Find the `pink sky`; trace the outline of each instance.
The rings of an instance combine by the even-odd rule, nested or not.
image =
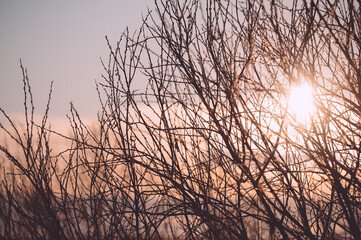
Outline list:
[[[95,118],[98,106],[97,95],[95,89],[95,80],[100,81],[103,72],[100,61],[100,56],[107,61],[108,51],[105,39],[106,34],[112,43],[116,42],[125,28],[129,26],[131,31],[135,30],[140,26],[142,15],[147,14],[147,5],[152,10],[154,4],[152,0],[106,0],[102,1],[88,0],[65,1],[45,0],[27,0],[0,1],[0,107],[13,114],[23,111],[22,77],[19,58],[27,68],[35,99],[38,114],[43,113],[51,81],[54,81],[53,93],[51,107],[51,118],[63,118],[69,111],[69,102],[72,101],[84,118]]]

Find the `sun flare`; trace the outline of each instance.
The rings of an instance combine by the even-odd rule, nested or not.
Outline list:
[[[308,84],[304,83],[303,85],[296,87],[292,87],[291,90],[289,97],[288,105],[289,105],[290,112],[295,115],[297,121],[302,121],[300,122],[307,120],[309,117],[311,113],[315,111],[315,107],[314,103],[312,90],[310,86]]]

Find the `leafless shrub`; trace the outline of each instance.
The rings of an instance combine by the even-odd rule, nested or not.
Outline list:
[[[1,128],[21,149],[23,155],[17,156],[1,145],[5,163],[0,199],[0,233],[3,238],[70,239],[174,239],[360,239],[360,110],[361,82],[360,1],[296,1],[284,3],[280,1],[181,1],[155,0],[156,9],[147,15],[141,28],[133,35],[126,31],[119,42],[113,45],[108,42],[110,53],[109,61],[103,64],[105,72],[103,79],[97,86],[102,108],[98,115],[98,126],[92,129],[85,125],[72,106],[69,120],[73,135],[67,136],[53,132],[46,127],[48,107],[41,124],[34,124],[30,86],[24,69],[25,119],[25,134],[21,133],[2,109],[1,111],[10,124]],[[307,122],[298,121],[287,104],[290,89],[305,82],[312,86],[316,109]],[[49,138],[52,133],[69,140],[69,147],[60,154],[52,156]],[[137,79],[148,79],[147,87],[139,89]]]

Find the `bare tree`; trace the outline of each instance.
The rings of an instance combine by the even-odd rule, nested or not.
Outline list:
[[[361,43],[360,39],[361,13],[359,1],[272,1],[248,0],[244,1],[194,0],[177,1],[161,0],[155,2],[156,9],[147,15],[140,29],[132,35],[127,30],[115,46],[108,41],[110,52],[109,62],[103,62],[105,73],[97,87],[102,108],[98,115],[97,128],[91,128],[85,125],[73,106],[69,118],[72,136],[51,131],[47,126],[47,109],[42,122],[37,125],[33,120],[33,107],[27,74],[23,68],[26,126],[24,135],[3,110],[1,110],[9,125],[1,125],[3,130],[22,150],[21,155],[10,151],[8,147],[2,146],[4,168],[0,199],[0,232],[2,238],[26,238],[87,239],[91,238],[142,239],[361,239],[360,186],[360,163]],[[302,84],[311,86],[315,111],[300,121],[288,102],[291,89]],[[69,147],[59,154],[51,155],[50,135],[57,135],[69,141]],[[139,79],[147,79],[147,87],[137,88]]]

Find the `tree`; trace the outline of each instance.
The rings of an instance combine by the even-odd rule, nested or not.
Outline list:
[[[202,239],[332,239],[361,238],[360,187],[360,167],[361,42],[360,37],[361,17],[360,2],[349,0],[332,2],[327,0],[290,2],[249,0],[245,1],[183,1],[155,0],[156,9],[147,15],[140,29],[132,35],[127,30],[115,47],[108,42],[110,57],[108,63],[103,63],[105,71],[102,82],[97,85],[102,109],[99,113],[97,128],[88,128],[72,106],[69,118],[73,136],[56,133],[47,128],[47,110],[41,124],[36,124],[27,110],[28,102],[25,98],[26,127],[24,136],[5,112],[1,110],[10,124],[2,129],[24,150],[19,157],[5,146],[0,148],[12,168],[4,168],[1,201],[1,237],[7,238],[29,237],[67,239],[82,238],[158,239],[169,238]],[[306,84],[311,86],[315,111],[309,116],[300,120],[287,102],[292,88]],[[59,155],[52,156],[49,134],[60,136],[71,141],[71,146]],[[135,82],[141,77],[149,79],[145,89],[134,88]],[[24,97],[32,95],[24,69]]]

